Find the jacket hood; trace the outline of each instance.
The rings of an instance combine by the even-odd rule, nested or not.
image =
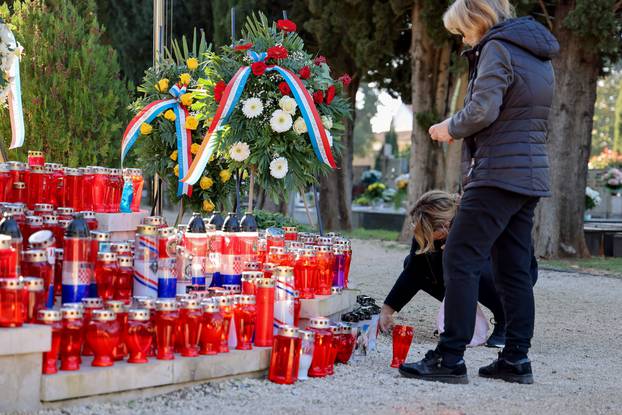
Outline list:
[[[558,41],[548,29],[533,19],[533,17],[528,16],[524,17],[511,19],[506,20],[496,25],[489,30],[480,41],[478,46],[483,47],[486,42],[493,40],[499,40],[508,42],[528,51],[538,58],[547,60],[557,55],[560,47]]]

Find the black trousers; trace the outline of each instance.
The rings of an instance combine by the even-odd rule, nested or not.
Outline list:
[[[447,240],[443,257],[444,280],[446,289],[445,298],[445,331],[440,337],[438,348],[447,363],[452,364],[460,360],[473,334],[480,277],[491,257],[495,285],[502,302],[506,317],[506,345],[503,353],[505,357],[518,359],[527,356],[534,328],[534,316],[533,279],[530,270],[532,266],[532,232],[534,211],[539,199],[492,187],[466,189]]]

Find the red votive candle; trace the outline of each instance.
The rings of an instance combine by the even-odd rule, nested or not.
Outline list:
[[[80,354],[84,339],[82,316],[82,311],[78,308],[65,308],[61,308],[62,320],[62,326],[60,350],[61,370],[72,371],[79,370],[81,361]]]
[[[83,311],[83,323],[85,330],[88,325],[89,324],[93,314],[93,311],[103,309],[103,300],[98,297],[87,297],[82,299]],[[83,346],[82,355],[87,356],[92,356],[93,352],[90,347],[89,343],[85,341]]]
[[[221,347],[222,334],[224,326],[224,319],[217,304],[210,302],[203,304],[203,314],[201,327],[200,346],[199,354],[204,355],[213,355],[218,354]]]
[[[156,316],[155,299],[150,297],[134,297],[139,308],[146,309],[149,311],[150,322],[152,329],[152,341],[148,354],[149,357],[155,357],[156,355],[157,340],[156,335]]]
[[[318,264],[318,279],[317,288],[315,294],[318,295],[330,295],[333,281],[333,272],[335,259],[332,248],[330,246],[322,245],[316,246],[316,256]]]
[[[119,271],[117,263],[117,257],[116,253],[108,252],[97,252],[97,260],[95,263],[95,277],[97,285],[97,292],[104,302],[114,299],[114,283]]]
[[[13,239],[8,235],[4,235],[0,234],[0,277],[13,278],[18,278],[17,271],[18,253],[16,249],[13,247],[11,239]]]
[[[23,291],[23,300],[24,322],[32,324],[36,322],[38,311],[46,307],[46,294],[43,279],[34,277],[23,277],[22,280],[24,286]]]
[[[118,256],[118,271],[116,277],[113,281],[114,293],[114,299],[123,301],[124,303],[129,304],[132,296],[133,286],[133,259],[129,256]]]
[[[124,359],[124,357],[128,355],[127,348],[125,342],[125,329],[127,324],[128,318],[128,313],[126,305],[123,301],[114,300],[110,300],[105,303],[106,309],[111,311],[115,313],[116,319],[119,324],[120,330],[121,335],[120,340],[116,347],[115,346],[112,353],[114,361],[119,361]]]
[[[309,377],[324,377],[328,374],[329,368],[329,363],[332,345],[332,332],[329,330],[330,322],[328,318],[320,317],[315,317],[310,320],[310,324],[308,330],[315,333],[315,338],[313,358],[309,372]]]
[[[93,350],[94,356],[91,366],[100,367],[107,367],[114,365],[113,352],[114,348],[118,345],[121,338],[121,331],[120,326],[116,319],[115,313],[109,310],[93,310],[91,320],[86,327],[86,340],[89,346]]]
[[[33,151],[29,150],[27,158],[28,164],[30,167],[37,166],[44,166],[45,162],[44,152],[40,151]]]
[[[156,308],[156,329],[157,351],[157,359],[162,360],[174,360],[175,331],[176,324],[179,316],[177,309],[177,305],[175,299],[160,299],[155,302]]]
[[[341,328],[341,342],[339,350],[337,353],[337,361],[344,364],[348,363],[350,359],[354,349],[356,339],[353,332],[353,328],[348,325],[343,325]]]
[[[219,307],[221,315],[223,316],[223,325],[221,335],[221,343],[219,349],[219,353],[225,353],[229,352],[229,347],[228,345],[230,328],[232,323],[233,315],[233,301],[231,297],[227,296],[221,296],[219,297],[214,297],[214,300]]]
[[[403,364],[407,356],[410,346],[412,342],[414,329],[410,326],[402,325],[394,325],[392,334],[393,342],[393,358],[390,366],[393,368],[399,368],[401,364]]]
[[[72,209],[71,213],[82,210],[83,206],[82,201],[82,174],[80,170],[75,168],[64,168],[65,178],[65,188],[63,206]],[[71,217],[65,219],[70,221]]]
[[[294,267],[295,285],[302,299],[313,299],[315,296],[314,292],[317,286],[319,269],[315,251],[311,249],[305,249],[302,256],[299,257],[296,262]]]
[[[51,308],[54,304],[54,267],[50,262],[46,251],[38,249],[25,251],[23,253],[22,270],[22,274],[26,276],[39,278],[43,280],[44,293],[42,294],[44,302],[43,303],[43,307]],[[33,318],[37,315],[35,314]]]
[[[24,226],[21,228],[23,240],[28,242],[28,238],[35,232],[39,231],[43,229],[43,218],[39,216],[26,216],[26,220]]]
[[[241,350],[248,350],[252,349],[252,340],[255,329],[256,311],[256,300],[254,295],[241,295],[239,298],[239,302],[234,312],[235,316],[234,320],[236,328],[237,344],[236,349]]]
[[[256,280],[256,308],[257,314],[255,328],[255,345],[261,347],[267,347],[272,346],[273,342],[274,328],[273,329],[274,319],[275,285],[275,280],[268,278],[261,278]]]
[[[181,339],[181,355],[185,357],[194,357],[199,355],[199,340],[201,336],[202,325],[201,323],[203,315],[199,301],[193,298],[181,300],[181,308],[179,312],[179,323]]]
[[[51,340],[51,346],[49,351],[43,352],[42,365],[42,374],[55,374],[58,370],[58,360],[59,356],[63,325],[61,312],[58,310],[43,309],[38,311],[37,323],[50,326],[52,335]]]
[[[291,326],[281,326],[278,330],[277,334],[274,339],[271,359],[268,376],[269,380],[275,383],[282,384],[292,384],[296,382],[298,375],[301,345],[301,340],[298,334],[298,329]]]
[[[23,283],[21,280],[14,278],[0,278],[0,327],[21,327],[24,321],[23,290]]]
[[[124,337],[129,353],[128,363],[144,363],[148,362],[149,351],[152,346],[154,330],[150,322],[150,311],[147,309],[130,309],[128,313],[128,320]]]

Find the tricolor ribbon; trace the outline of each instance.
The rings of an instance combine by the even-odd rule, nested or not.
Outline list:
[[[5,27],[1,29],[8,31],[7,37],[9,38],[8,45],[14,44],[16,49],[9,50],[9,54],[6,58],[10,64],[6,75],[8,83],[6,93],[7,104],[9,112],[12,135],[10,149],[21,147],[24,143],[25,133],[23,114],[20,72],[19,65],[19,61],[23,50],[22,46],[17,43],[9,29],[5,26],[4,22],[0,19],[0,25]]]
[[[191,152],[192,139],[191,138],[191,130],[185,128],[186,119],[189,114],[187,108],[180,103],[180,98],[186,91],[186,86],[175,85],[168,90],[174,98],[153,101],[144,107],[129,123],[123,135],[121,151],[121,163],[140,135],[140,126],[144,123],[150,123],[160,114],[168,109],[172,109],[176,116],[175,124],[176,130],[179,173],[179,177],[184,177],[188,169],[192,157]],[[177,195],[180,196],[184,194],[190,197],[192,194],[192,185],[180,182],[179,181]]]
[[[217,133],[227,122],[241,96],[251,71],[251,66],[244,66],[239,69],[228,83],[208,131],[205,136],[198,152],[185,176],[180,180],[184,183],[193,184],[199,180],[208,162],[218,145]],[[275,65],[267,67],[267,71],[276,71],[281,75],[290,88],[303,116],[314,151],[318,159],[332,168],[336,167],[328,139],[319,114],[311,96],[297,75],[284,68]],[[267,56],[266,52],[259,53],[252,51],[248,51],[248,55],[253,61],[258,62],[265,60]]]

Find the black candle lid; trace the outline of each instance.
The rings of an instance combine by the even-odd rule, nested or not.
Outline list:
[[[257,230],[257,223],[255,218],[252,212],[246,212],[240,221],[240,228],[242,232],[256,232]]]
[[[224,223],[224,219],[220,212],[218,211],[214,211],[212,215],[210,216],[208,220],[208,224],[210,224],[215,225],[216,229],[222,229],[222,227]]]
[[[90,231],[87,223],[84,217],[81,213],[74,214],[74,219],[70,222],[65,231],[65,237],[72,238],[77,238],[75,237],[84,238],[90,238]]]
[[[194,233],[206,233],[206,228],[200,213],[193,213],[192,217],[188,223],[187,232]]]
[[[6,213],[0,222],[0,234],[5,234],[10,236],[14,239],[22,239],[22,234],[20,230],[19,226],[15,220],[12,215]]]
[[[239,232],[240,230],[240,223],[238,219],[236,214],[233,212],[229,212],[223,224],[222,229],[225,232]]]

